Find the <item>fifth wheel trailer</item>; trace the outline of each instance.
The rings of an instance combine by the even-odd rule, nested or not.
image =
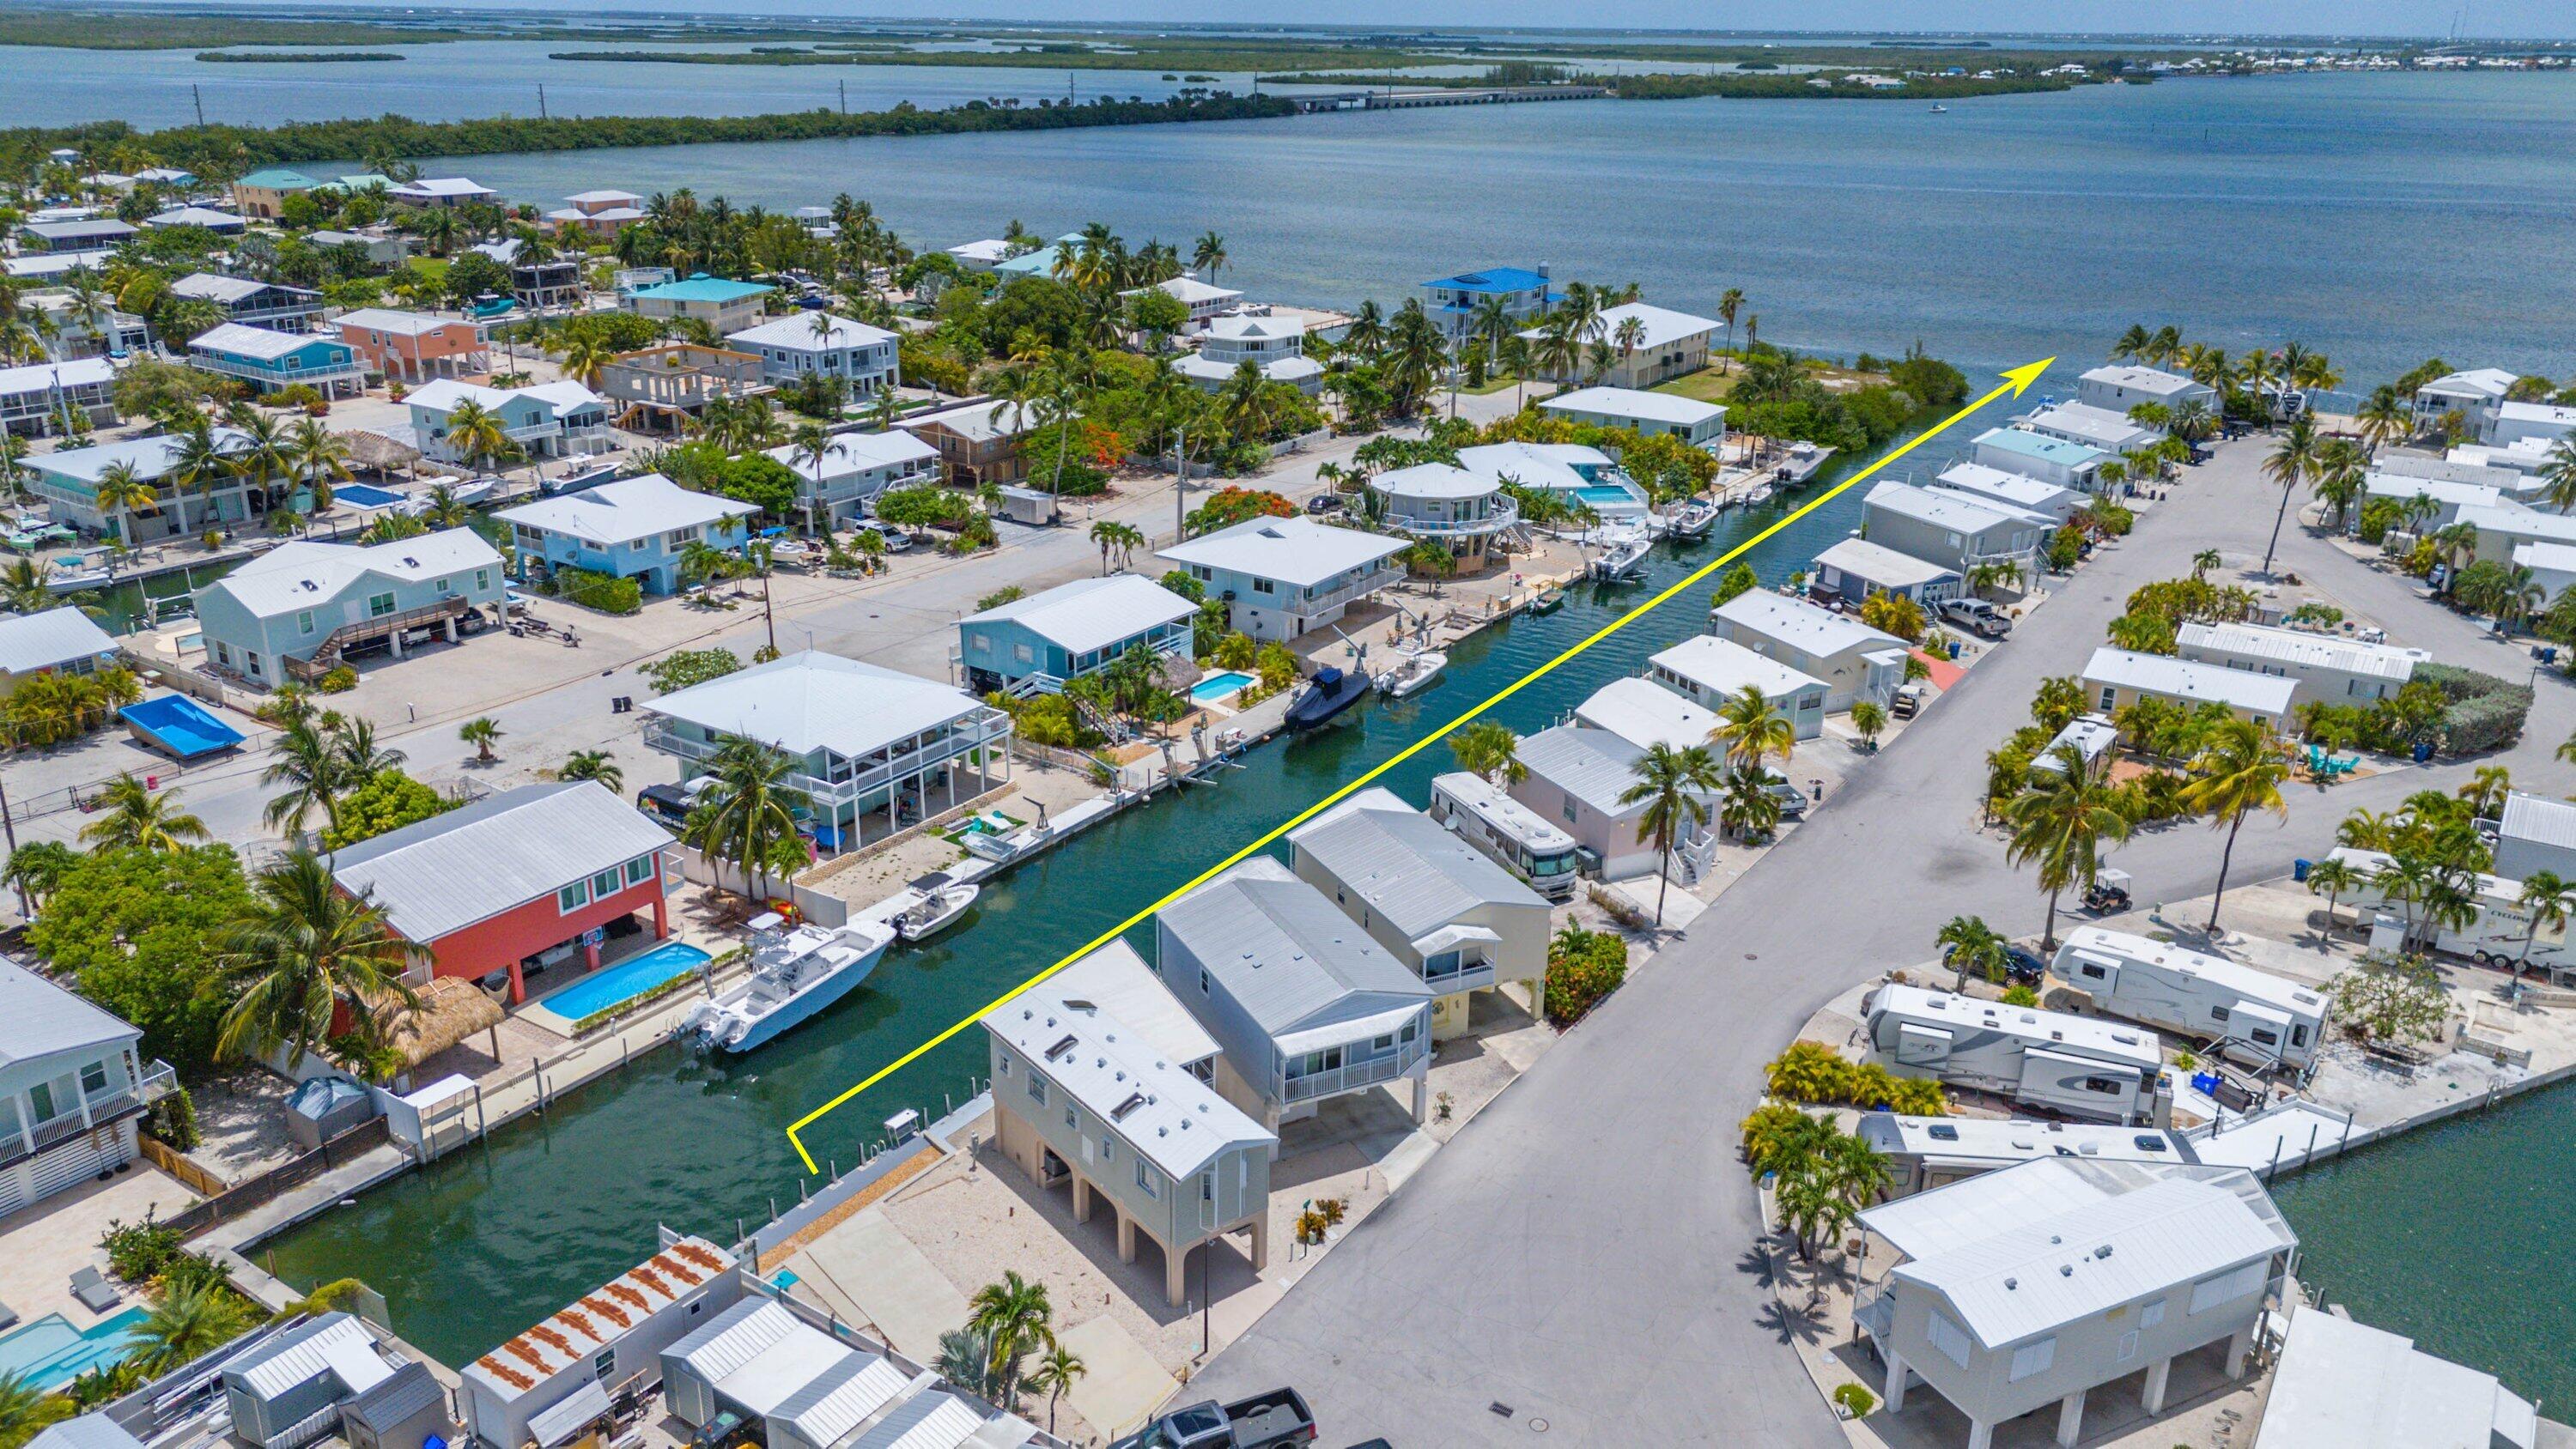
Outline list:
[[[2559,982],[2576,976],[2576,954],[2564,924],[2531,932],[2531,913],[2519,902],[2523,881],[2482,874],[2476,878],[2475,915],[2462,925],[2446,921],[2432,923],[2427,939],[2434,950],[2500,969],[2526,969],[2544,972]],[[2373,880],[2381,869],[2393,863],[2391,856],[2342,846],[2328,857],[2351,866],[2364,877],[2365,885],[2349,899],[2386,918],[2389,936],[2402,935],[2406,911],[2402,903],[2391,902]],[[2381,944],[2381,930],[2373,929],[2373,945]]]
[[[2175,1032],[2195,1044],[2212,1040],[2227,1057],[2260,1068],[2279,1062],[2299,1071],[2310,1067],[2323,1043],[2327,1000],[2322,993],[2249,966],[2138,935],[2085,926],[2071,933],[2053,958],[2052,973],[2089,997],[2099,1012]]]
[[[1907,986],[1888,985],[1874,993],[1863,1019],[1874,1050],[1891,1072],[1992,1093],[2067,1116],[2140,1126],[2157,1116],[2161,1053],[2152,1034],[2089,1018],[1997,1003]]]

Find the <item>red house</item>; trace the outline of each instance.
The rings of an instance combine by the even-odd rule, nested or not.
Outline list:
[[[522,786],[343,849],[332,858],[335,881],[350,894],[370,894],[396,932],[413,945],[434,975],[481,980],[506,971],[513,1005],[526,999],[522,963],[577,945],[591,968],[599,965],[599,935],[620,920],[648,910],[656,939],[669,936],[662,851],[674,837],[597,782],[579,781]]]

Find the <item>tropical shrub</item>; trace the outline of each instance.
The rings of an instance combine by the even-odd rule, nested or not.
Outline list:
[[[2035,990],[2027,985],[2016,984],[2007,988],[2001,997],[2004,1005],[2019,1007],[2037,1007],[2040,1001]]]
[[[1765,1068],[1769,1095],[1785,1102],[1853,1106],[1869,1109],[1883,1108],[1907,1115],[1946,1116],[1947,1103],[1936,1082],[1894,1076],[1878,1063],[1853,1063],[1821,1043],[1796,1042]]]
[[[1834,1130],[1830,1122],[1791,1105],[1774,1102],[1758,1107],[1739,1124],[1741,1147],[1749,1167],[1757,1175],[1780,1170],[1813,1150],[1820,1141],[1831,1137]]]
[[[1196,536],[1262,516],[1291,517],[1297,513],[1296,506],[1279,493],[1229,485],[1212,494],[1201,508],[1190,513],[1186,520],[1189,533]]]
[[[336,823],[326,827],[321,838],[326,849],[337,850],[456,808],[461,802],[453,801],[398,769],[383,769],[339,801]]]
[[[218,1025],[229,1002],[221,987],[220,944],[225,932],[250,910],[251,900],[236,857],[228,846],[207,844],[170,852],[122,850],[81,855],[63,871],[43,911],[27,929],[28,946],[51,974],[73,978],[82,994],[142,1031],[139,1056],[169,1060],[184,1078],[201,1076],[210,1068]]]
[[[157,1206],[148,1208],[143,1222],[128,1224],[119,1219],[111,1219],[99,1242],[108,1257],[111,1274],[134,1285],[146,1284],[160,1277],[173,1261],[184,1256],[184,1236],[178,1229],[157,1223]]]
[[[202,1139],[192,1095],[186,1087],[175,1084],[152,1104],[144,1121],[143,1130],[156,1139],[181,1152],[193,1150]]]
[[[2411,683],[2428,684],[2440,690],[2447,704],[2439,720],[2439,744],[2447,754],[2470,754],[2505,746],[2519,737],[2535,698],[2531,688],[2463,667],[2428,662],[2418,665]]]
[[[2356,965],[2337,976],[2330,985],[2334,1016],[2348,1034],[2360,1040],[2396,1043],[2433,1040],[2441,1036],[2451,1008],[2437,971],[2422,957],[2374,950],[2366,953]]]
[[[652,683],[658,693],[670,693],[735,672],[743,667],[740,659],[732,651],[720,648],[677,651],[639,670]]]
[[[1848,1417],[1856,1419],[1867,1416],[1876,1407],[1877,1401],[1871,1391],[1857,1383],[1845,1383],[1836,1386],[1831,1395],[1832,1402],[1844,1411]]]
[[[359,681],[357,671],[352,667],[344,664],[326,671],[316,682],[316,688],[324,694],[339,694],[354,689]]]
[[[562,566],[555,571],[554,580],[560,596],[571,602],[608,614],[626,615],[640,612],[643,590],[639,581],[570,566]]]
[[[1561,1028],[1571,1026],[1622,984],[1627,966],[1627,941],[1614,932],[1595,932],[1568,925],[1551,940],[1546,984],[1548,1017]]]

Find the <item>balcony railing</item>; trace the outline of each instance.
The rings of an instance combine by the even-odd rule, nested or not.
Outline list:
[[[816,801],[831,804],[846,803],[954,761],[979,749],[996,747],[1009,735],[1009,716],[998,710],[982,709],[958,718],[946,739],[854,772],[846,779],[828,780],[797,771],[789,776],[790,785]],[[647,725],[644,739],[648,748],[657,749],[692,762],[713,758],[721,746],[689,736],[669,721],[657,719]]]
[[[86,1118],[78,1106],[32,1125],[32,1131],[12,1131],[0,1139],[0,1166],[5,1166],[95,1128],[111,1125],[130,1112],[140,1110],[170,1090],[175,1083],[175,1073],[168,1064],[155,1061],[146,1068],[141,1081],[88,1096]]]
[[[1426,971],[1423,980],[1435,992],[1443,996],[1490,987],[1496,984],[1495,970],[1492,962],[1478,962],[1441,974],[1432,974]]]
[[[1383,516],[1383,523],[1392,530],[1422,537],[1460,536],[1477,536],[1500,532],[1515,526],[1519,520],[1518,504],[1508,497],[1498,497],[1489,506],[1486,516],[1472,519],[1446,519],[1391,512]]]
[[[1291,1103],[1322,1098],[1395,1080],[1407,1075],[1428,1053],[1427,1043],[1418,1039],[1389,1056],[1283,1079],[1282,1100]]]
[[[1400,568],[1381,567],[1342,587],[1301,598],[1291,594],[1248,596],[1251,603],[1290,608],[1301,614],[1309,614],[1354,601],[1376,590],[1396,583],[1404,576]]]
[[[1854,1320],[1857,1326],[1869,1332],[1874,1339],[1884,1344],[1891,1333],[1896,1304],[1894,1289],[1882,1288],[1876,1292],[1860,1299],[1854,1310]]]

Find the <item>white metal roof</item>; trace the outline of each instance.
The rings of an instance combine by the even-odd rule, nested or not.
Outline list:
[[[1169,1059],[1187,1067],[1216,1055],[1220,1045],[1163,984],[1135,949],[1122,936],[1075,961],[1048,979],[1062,996],[1092,1001],[1108,1016],[1128,1024],[1144,1042]]]
[[[1825,682],[1781,662],[1767,658],[1733,641],[1702,633],[1651,656],[1650,663],[1721,695],[1735,695],[1748,686],[1759,690],[1766,699],[1777,700],[1806,689],[1825,689]]]
[[[596,781],[571,781],[523,785],[345,848],[330,857],[335,881],[351,892],[371,892],[392,926],[414,943],[426,943],[527,902],[550,897],[563,887],[661,849],[674,837]]]
[[[2505,488],[2491,483],[2477,483],[2410,473],[2373,470],[2364,478],[2367,496],[2405,501],[2420,495],[2452,507],[2475,506],[2493,507],[2503,501]]]
[[[0,1037],[0,1067],[62,1053],[131,1042],[138,1038],[139,1030],[81,996],[4,957],[0,957],[0,1020],[9,1024]]]
[[[2505,1443],[2528,1449],[2538,1441],[2535,1406],[2502,1387],[2496,1377],[2422,1352],[2407,1338],[2356,1322],[2321,1308],[2302,1308],[2293,1315],[2252,1449],[2489,1449]]]
[[[1372,786],[1290,832],[1289,841],[1302,858],[1310,858],[1411,941],[1448,925],[1464,914],[1489,905],[1529,907],[1544,912],[1547,904],[1517,877],[1388,790]]]
[[[1497,493],[1500,487],[1498,479],[1447,463],[1429,462],[1374,475],[1367,482],[1371,488],[1390,497],[1404,497],[1431,500],[1459,500],[1480,498]]]
[[[1467,470],[1510,479],[1526,487],[1569,492],[1589,485],[1590,481],[1577,467],[1609,470],[1615,466],[1606,454],[1588,446],[1571,444],[1541,444],[1516,441],[1459,448],[1458,463]]]
[[[2520,791],[2510,791],[2501,814],[2500,836],[2576,850],[2576,804]]]
[[[933,412],[917,413],[898,420],[896,426],[908,430],[937,425],[973,441],[988,442],[1029,433],[1038,425],[1037,416],[1022,405],[1005,402],[981,402],[952,407]]]
[[[1198,606],[1140,574],[1122,573],[1076,580],[964,617],[962,624],[1012,621],[1077,656],[1136,637],[1156,627],[1193,617]]]
[[[1546,411],[1639,419],[1688,428],[1725,416],[1725,407],[1674,394],[1615,387],[1589,387],[1541,399],[1539,406]]]
[[[758,512],[757,505],[685,489],[658,473],[615,481],[501,510],[495,516],[516,524],[570,536],[602,546],[612,546],[673,531],[704,526]]]
[[[2527,485],[2531,480],[2521,468],[2470,461],[2458,455],[2465,449],[2455,449],[2441,457],[2397,450],[2383,452],[2370,464],[2370,474],[2447,480],[2458,483],[2482,484],[2510,490]],[[2536,449],[2518,445],[2505,448],[2477,446],[2477,456],[2491,458],[2498,454],[2529,456]],[[2537,439],[2523,439],[2522,444],[2538,444]]]
[[[464,177],[422,178],[391,188],[391,195],[433,199],[487,196],[495,194],[492,190]]]
[[[1713,611],[1715,618],[1791,648],[1810,658],[1829,659],[1857,651],[1906,648],[1903,639],[1863,624],[1854,616],[1833,613],[1809,602],[1758,589],[1740,595]]]
[[[1208,324],[1205,334],[1210,338],[1230,341],[1302,338],[1308,330],[1305,320],[1298,314],[1254,315],[1219,316]]]
[[[1926,561],[1859,537],[1843,539],[1819,553],[1813,561],[1819,570],[1829,567],[1852,573],[1883,588],[1911,588],[1935,583],[1942,579],[1959,577],[1957,570]]]
[[[2491,532],[2513,539],[2569,543],[2576,543],[2576,518],[2540,513],[2510,502],[2499,502],[2490,506],[2469,505],[2459,508],[2455,521],[2468,524],[2482,532]]]
[[[726,335],[727,342],[809,351],[870,346],[896,340],[895,333],[830,313],[801,312]],[[827,320],[829,335],[818,335],[813,321],[819,316]]]
[[[2498,406],[2498,420],[2521,422],[2552,426],[2564,429],[2576,429],[2576,407],[2549,403],[2507,401]]]
[[[1010,256],[1012,243],[1004,239],[992,238],[957,244],[944,249],[951,255],[969,261],[997,262]]]
[[[2426,384],[2418,390],[2419,395],[2471,398],[2486,401],[2500,400],[2519,380],[2519,375],[2506,369],[2484,368],[2453,372]]]
[[[1981,1345],[1997,1348],[2295,1247],[2296,1239],[2252,1175],[2241,1169],[2051,1158],[1990,1173],[1899,1201],[1952,1215],[1946,1227],[1958,1242],[1897,1266],[1891,1277],[1942,1294]],[[2010,1200],[2014,1179],[2043,1173],[2092,1179],[2091,1201],[2069,1191],[2055,1212]]]
[[[1174,371],[1190,379],[1220,384],[1231,379],[1250,358],[1233,363],[1194,353],[1173,363]],[[1290,383],[1321,375],[1323,365],[1303,356],[1292,354],[1254,363],[1266,381]]]
[[[157,481],[174,467],[184,439],[175,435],[164,434],[28,456],[24,465],[46,472],[95,484],[108,468],[121,463],[130,466],[143,481]],[[219,425],[210,431],[217,450],[228,454],[240,451],[247,439],[245,432]]]
[[[930,462],[938,457],[937,449],[910,433],[899,430],[873,433],[846,433],[833,436],[818,461],[794,445],[784,445],[767,450],[766,455],[811,481],[826,483],[855,472],[902,465],[907,462]]]
[[[1940,472],[1934,493],[1949,490],[1967,496],[1971,501],[1990,507],[1998,503],[2007,508],[2059,518],[2083,502],[2083,495],[2036,478],[2012,473],[1971,462],[1962,462]]]
[[[100,1409],[47,1426],[27,1442],[26,1449],[143,1449],[142,1441]]]
[[[2088,370],[2080,376],[2085,380],[2165,398],[2170,398],[2194,392],[2208,393],[2211,389],[2189,377],[2150,367],[2135,365],[2107,365]]]
[[[293,1329],[250,1357],[251,1362],[225,1365],[226,1379],[236,1379],[258,1399],[269,1400],[327,1373],[339,1378],[349,1395],[362,1393],[391,1376],[393,1371],[376,1349],[372,1335],[362,1321],[344,1312],[331,1312]]]
[[[579,383],[568,379],[513,389],[500,389],[442,377],[411,391],[405,399],[407,404],[430,412],[445,413],[453,411],[462,401],[473,401],[489,409],[497,409],[520,397],[532,398],[546,404],[556,415],[603,403],[599,395]]]
[[[2021,421],[2032,430],[2063,435],[2092,446],[2120,451],[2156,438],[2156,430],[2138,424],[2120,412],[2080,402],[2064,402],[2040,409]]]
[[[2119,1021],[2017,1006],[1917,987],[1891,984],[1880,988],[1871,998],[1867,1015],[1873,1020],[1890,1014],[1902,1020],[1943,1024],[1954,1030],[2002,1033],[2041,1048],[2072,1052],[2106,1061],[2119,1061],[2146,1073],[2160,1069],[2162,1060],[2158,1039],[2151,1030]]]
[[[246,561],[229,574],[198,591],[223,591],[257,618],[273,618],[326,603],[370,575],[413,582],[427,581],[478,569],[498,569],[502,561],[497,551],[471,528],[459,527],[373,545],[350,545],[294,540]]]
[[[1717,320],[1633,301],[1602,309],[1587,326],[1580,339],[1588,344],[1597,340],[1619,347],[1619,328],[1631,318],[1641,322],[1645,333],[1636,345],[1639,351],[1651,350],[1715,331],[1723,324]],[[1545,335],[1545,328],[1529,328],[1518,335],[1532,340]]]
[[[1238,290],[1221,287],[1187,276],[1177,276],[1144,288],[1129,289],[1119,295],[1134,296],[1150,290],[1162,291],[1189,305],[1236,300],[1244,294]]]
[[[680,1362],[712,1384],[720,1382],[802,1326],[791,1311],[766,1297],[756,1295],[742,1298],[673,1343],[663,1354]]]
[[[576,205],[604,203],[633,203],[644,199],[641,195],[612,188],[589,189],[567,196],[565,200]]]
[[[1533,777],[1543,779],[1614,820],[1645,809],[1644,802],[1622,804],[1619,797],[1637,781],[1633,765],[1644,749],[1621,736],[1586,724],[1559,725],[1523,738],[1517,756]]]
[[[2102,646],[2094,651],[2084,670],[2082,679],[2091,686],[2112,685],[2193,702],[2213,701],[2277,718],[2288,711],[2297,682],[2283,676],[2262,675],[2217,665]]]
[[[342,345],[334,338],[313,334],[286,333],[227,321],[197,335],[188,344],[191,351],[216,352],[268,360],[286,357],[318,342],[334,346]]]
[[[341,328],[356,327],[393,335],[422,336],[453,327],[471,327],[472,324],[461,319],[388,308],[360,308],[345,313],[333,320]]]
[[[1164,1052],[1149,1033],[1128,1023],[1087,992],[1082,978],[1067,986],[1067,969],[984,1016],[982,1025],[1011,1044],[1032,1065],[1139,1154],[1177,1182],[1196,1174],[1221,1152],[1243,1144],[1275,1144],[1277,1139],[1188,1071],[1184,1061]],[[1123,993],[1131,997],[1142,993],[1131,981]],[[1086,975],[1108,974],[1101,966]]]
[[[2218,984],[2245,1001],[2266,1004],[2298,1016],[2314,1018],[2322,1014],[2326,1005],[2324,996],[2313,988],[2252,966],[2143,936],[2085,925],[2070,932],[2060,947],[2060,959],[2071,953],[2095,953],[2111,958],[2147,962]]]
[[[681,1353],[687,1338],[672,1349],[726,1399],[762,1419],[852,1356],[855,1351],[800,1321],[778,1304],[762,1301],[754,1312],[712,1341]],[[742,1351],[757,1339],[767,1339],[747,1353]]]
[[[117,645],[80,607],[62,606],[32,614],[0,616],[0,675],[19,675],[85,658],[115,654]]]
[[[2057,758],[2057,751],[2061,746],[2074,745],[2088,764],[2096,760],[2116,743],[2118,736],[2117,726],[2100,716],[2087,714],[2072,721],[2051,738],[2032,764],[2033,770],[2045,770],[2055,773],[2062,772],[2063,766]]]
[[[1980,1163],[1996,1166],[2061,1156],[2112,1161],[2189,1162],[2195,1160],[2188,1145],[2176,1134],[2167,1130],[2103,1124],[1946,1116],[1926,1117],[1879,1112],[1863,1114],[1854,1133],[1885,1152],[1898,1152],[1961,1164]]]
[[[2177,645],[2187,656],[2197,650],[2260,658],[2311,668],[2326,668],[2403,683],[2411,678],[2417,665],[2432,660],[2428,650],[2385,644],[2374,644],[2338,636],[2237,622],[2210,624],[2186,621],[2177,632]]]
[[[1710,710],[1644,678],[1626,677],[1604,686],[1577,706],[1573,714],[1578,721],[1611,732],[1645,749],[1659,743],[1678,750],[1707,744],[1719,720]]]
[[[908,1390],[914,1378],[881,1353],[853,1351],[778,1404],[767,1417],[766,1429],[772,1433],[783,1427],[802,1445],[831,1446]]]
[[[1385,559],[1409,546],[1407,540],[1318,523],[1301,516],[1256,518],[1165,548],[1158,556],[1175,562],[1222,570],[1308,588]]]
[[[806,650],[640,704],[645,711],[692,723],[714,732],[754,739],[800,756],[825,748],[845,758],[860,758],[986,708],[982,702],[954,687],[869,663]]]
[[[229,226],[237,228],[245,225],[244,218],[234,213],[201,206],[189,205],[169,209],[146,218],[143,224],[152,227],[171,227],[189,225],[218,229]]]
[[[1313,886],[1295,876],[1274,857],[1257,855],[1160,911],[1160,926],[1192,953],[1259,1028],[1279,1040],[1310,1028],[1328,1028],[1418,1009],[1430,1000],[1430,989]]]
[[[1864,511],[1881,510],[1907,517],[1935,528],[1956,532],[1971,538],[1998,530],[2031,528],[2032,523],[2021,515],[1949,490],[1919,486],[1890,479],[1874,486],[1864,500]]]
[[[171,295],[228,304],[245,300],[274,285],[254,279],[200,272],[193,273],[170,284]],[[315,299],[319,294],[278,284],[276,290],[297,296]]]
[[[958,1395],[943,1388],[927,1388],[913,1398],[905,1400],[849,1443],[844,1449],[956,1449],[978,1433],[992,1411],[970,1404]]]

